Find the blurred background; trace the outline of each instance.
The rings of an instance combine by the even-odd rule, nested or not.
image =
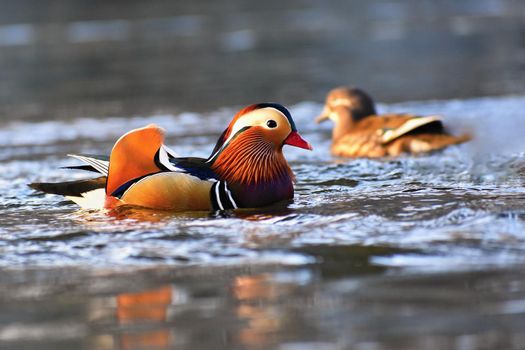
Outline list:
[[[64,119],[82,116],[124,116],[162,112],[175,113],[182,110],[201,111],[271,100],[289,105],[302,101],[322,101],[328,89],[343,84],[362,86],[383,102],[474,97],[525,93],[525,2],[518,0],[416,0],[338,1],[268,0],[263,2],[238,0],[218,1],[58,0],[0,0],[0,115],[1,119]]]
[[[525,349],[525,120],[525,0],[390,0],[358,1],[266,0],[180,1],[158,0],[0,0],[0,349],[269,349],[288,350]],[[290,147],[284,152],[297,177],[295,202],[284,209],[261,209],[217,217],[204,213],[173,213],[132,209],[113,213],[80,211],[75,205],[56,196],[36,193],[26,185],[35,181],[66,181],[90,176],[60,168],[76,164],[67,154],[108,154],[117,138],[131,129],[154,123],[167,129],[166,143],[185,156],[206,156],[239,106],[262,101],[276,101],[289,106],[302,135],[315,146],[312,153]],[[471,132],[475,138],[469,143],[426,156],[376,160],[343,160],[330,156],[330,123],[314,125],[328,89],[342,84],[361,86],[381,102],[378,111],[444,115],[446,126],[454,133]]]

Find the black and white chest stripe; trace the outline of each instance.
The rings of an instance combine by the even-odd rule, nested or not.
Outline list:
[[[217,211],[218,210],[222,210],[237,209],[238,207],[234,199],[233,198],[232,194],[225,181],[216,181],[212,186],[210,192],[210,199],[212,204],[213,210]]]

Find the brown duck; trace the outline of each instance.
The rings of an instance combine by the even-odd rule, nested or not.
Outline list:
[[[450,145],[459,144],[469,140],[469,135],[454,136],[445,132],[440,116],[419,116],[408,114],[391,114],[377,115],[374,102],[370,96],[360,89],[345,87],[338,87],[328,93],[323,112],[316,119],[317,124],[330,118],[335,124],[332,134],[332,142],[331,151],[333,155],[347,157],[365,157],[372,158],[390,156],[398,156],[403,153],[416,154],[440,150]]]

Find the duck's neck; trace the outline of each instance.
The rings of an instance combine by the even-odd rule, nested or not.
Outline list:
[[[345,107],[341,107],[335,111],[339,116],[334,120],[335,124],[332,130],[332,141],[336,141],[351,131],[355,124],[355,121],[353,120],[351,111]]]
[[[223,180],[241,185],[252,186],[260,185],[264,186],[285,181],[293,181],[293,174],[282,152],[282,147],[278,147],[254,133],[245,132],[232,141],[227,147],[218,154],[211,167],[219,176]]]

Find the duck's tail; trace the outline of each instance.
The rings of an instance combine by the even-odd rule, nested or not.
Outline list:
[[[466,133],[459,136],[454,136],[454,143],[452,144],[460,144],[466,142],[473,140],[471,139],[473,138],[471,134],[467,133]]]
[[[84,208],[104,208],[106,201],[106,197],[110,196],[129,185],[135,180],[150,174],[158,173],[171,167],[169,159],[175,157],[175,153],[162,144],[164,137],[164,130],[157,126],[152,124],[143,128],[135,129],[122,136],[114,145],[110,157],[94,156],[69,155],[85,163],[84,165],[68,167],[66,168],[93,171],[104,175],[94,179],[89,179],[56,183],[33,183],[29,185],[33,189],[47,193],[63,195],[70,199]]]
[[[81,160],[86,165],[66,167],[66,168],[84,170],[100,173],[102,176],[96,178],[54,183],[32,183],[27,186],[39,191],[52,194],[62,195],[71,200],[83,208],[88,209],[98,209],[103,208],[105,199],[105,187],[107,178],[109,162],[106,156],[87,156],[70,154],[71,157]]]
[[[105,192],[106,176],[102,176],[97,178],[55,183],[32,183],[28,186],[40,192],[62,195],[71,200],[80,206],[85,209],[100,209],[104,207],[105,197]]]

